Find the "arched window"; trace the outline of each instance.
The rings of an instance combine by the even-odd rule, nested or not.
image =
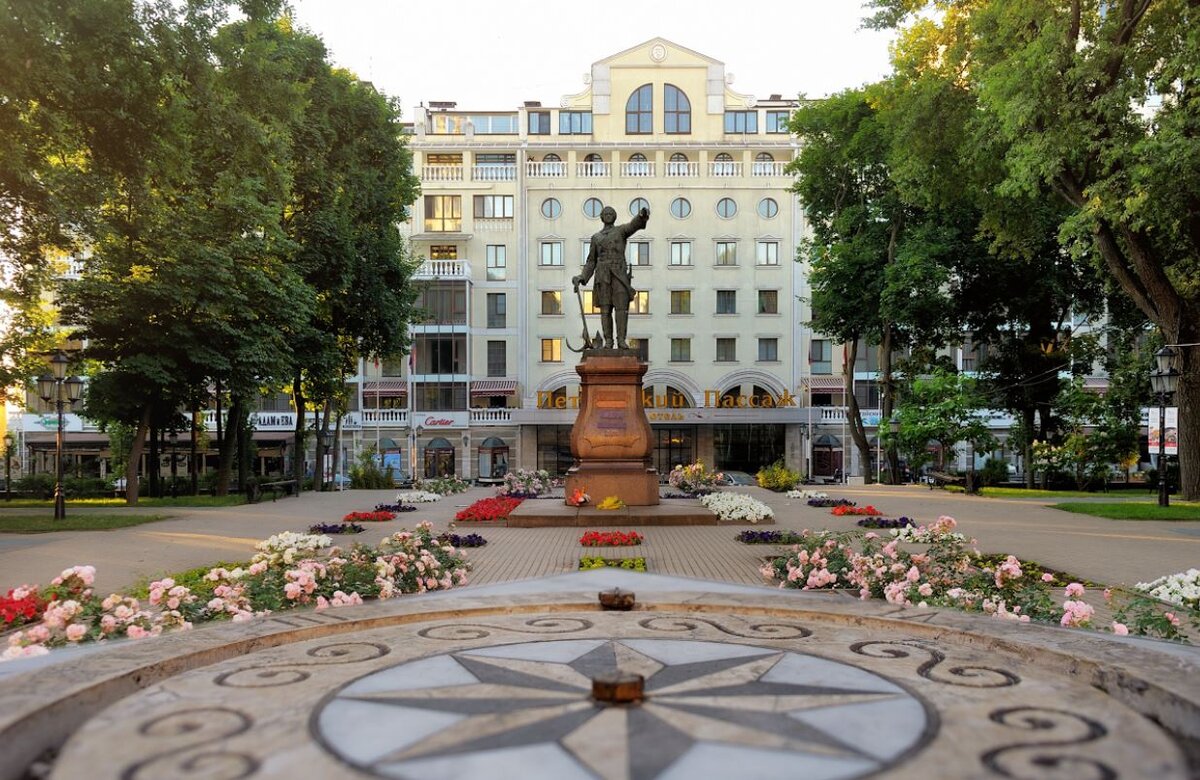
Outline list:
[[[687,176],[689,173],[689,161],[687,155],[680,152],[676,152],[671,155],[667,166],[667,176]]]
[[[580,171],[580,175],[591,177],[598,176],[604,176],[606,173],[604,161],[600,154],[594,153],[589,153],[584,159]]]
[[[713,171],[713,175],[718,176],[733,176],[735,172],[735,168],[732,155],[723,152],[718,154],[714,158]]]
[[[565,166],[558,155],[554,153],[549,153],[543,156],[543,174],[549,176],[564,176],[566,172]]]
[[[641,153],[632,153],[629,158],[629,164],[627,167],[627,175],[632,176],[649,176],[652,172],[652,168],[648,161],[647,157]]]
[[[652,84],[645,84],[634,91],[629,98],[626,105],[626,134],[652,134]]]
[[[664,110],[665,132],[671,134],[688,134],[691,130],[691,109],[689,100],[683,91],[671,84],[665,84],[664,89]]]
[[[753,175],[758,176],[768,176],[773,174],[774,170],[774,156],[768,152],[758,152],[755,157],[755,161],[753,167]]]

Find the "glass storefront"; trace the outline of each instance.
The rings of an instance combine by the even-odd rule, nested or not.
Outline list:
[[[676,465],[686,465],[696,462],[695,427],[663,427],[653,426],[655,436],[654,465],[658,472],[660,479],[664,479]]]
[[[572,425],[539,425],[537,429],[537,468],[548,471],[553,477],[565,477],[569,468],[573,465],[574,460],[570,448],[570,436]]]
[[[785,424],[726,424],[713,426],[715,465],[716,470],[744,471],[751,474],[785,456]]]

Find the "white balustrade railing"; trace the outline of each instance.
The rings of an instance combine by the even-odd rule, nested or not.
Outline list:
[[[787,163],[783,162],[763,162],[754,162],[752,165],[752,176],[760,177],[783,176]]]
[[[485,218],[475,217],[472,222],[473,228],[477,231],[510,231],[514,229],[514,220],[511,218]]]
[[[667,162],[665,165],[665,174],[669,177],[699,177],[699,162]]]
[[[655,163],[648,161],[627,161],[620,163],[620,174],[624,177],[653,177],[655,174]]]
[[[744,168],[744,164],[740,162],[724,161],[708,162],[708,175],[715,177],[739,177],[743,175]]]
[[[450,260],[438,259],[424,261],[418,269],[416,277],[423,279],[435,278],[444,279],[469,279],[472,274],[468,260]]]
[[[483,165],[472,165],[472,180],[477,181],[514,181],[516,178],[516,168],[515,164],[483,164]]]
[[[484,409],[470,409],[470,422],[474,425],[493,425],[508,424],[512,422],[512,410],[507,408],[488,408]]]
[[[388,409],[362,409],[362,426],[370,426],[378,424],[405,427],[408,422],[408,409]]]
[[[576,175],[584,178],[607,177],[611,175],[611,163],[591,161],[593,162],[578,162],[576,165]]]
[[[535,178],[562,178],[567,176],[567,163],[560,161],[530,161],[526,163],[526,175]]]
[[[436,165],[423,165],[421,177],[423,181],[463,181],[463,165],[452,165],[438,164]]]

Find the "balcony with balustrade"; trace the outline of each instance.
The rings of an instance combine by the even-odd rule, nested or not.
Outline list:
[[[422,182],[458,182],[463,181],[464,175],[464,166],[460,164],[457,165],[449,164],[422,165],[421,178]]]
[[[472,271],[469,261],[464,259],[432,259],[422,262],[416,273],[414,278],[418,280],[470,280]],[[510,224],[512,220],[507,220]]]
[[[694,162],[673,161],[665,163],[665,175],[669,178],[697,178],[700,174],[700,163]]]
[[[707,164],[707,176],[720,178],[741,177],[744,175],[744,163],[731,161],[712,161]]]
[[[599,178],[612,176],[612,166],[610,162],[588,161],[576,163],[576,176],[582,178]]]
[[[472,180],[486,182],[507,182],[516,180],[516,164],[488,163],[486,164],[477,164],[472,166]]]
[[[472,408],[470,411],[470,423],[474,426],[496,426],[511,425],[513,421],[513,410],[508,408]]]
[[[568,164],[561,161],[528,161],[526,164],[526,176],[532,178],[566,178],[568,173]]]
[[[619,165],[620,176],[626,178],[649,178],[655,176],[656,164],[650,161],[621,161]]]

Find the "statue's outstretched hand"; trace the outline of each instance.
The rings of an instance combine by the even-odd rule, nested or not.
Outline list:
[[[648,220],[650,213],[648,207],[644,207],[640,209],[639,214],[642,218]]]
[[[571,280],[573,285],[573,291],[578,292],[580,284],[582,283],[582,277],[578,275],[574,275]]]

